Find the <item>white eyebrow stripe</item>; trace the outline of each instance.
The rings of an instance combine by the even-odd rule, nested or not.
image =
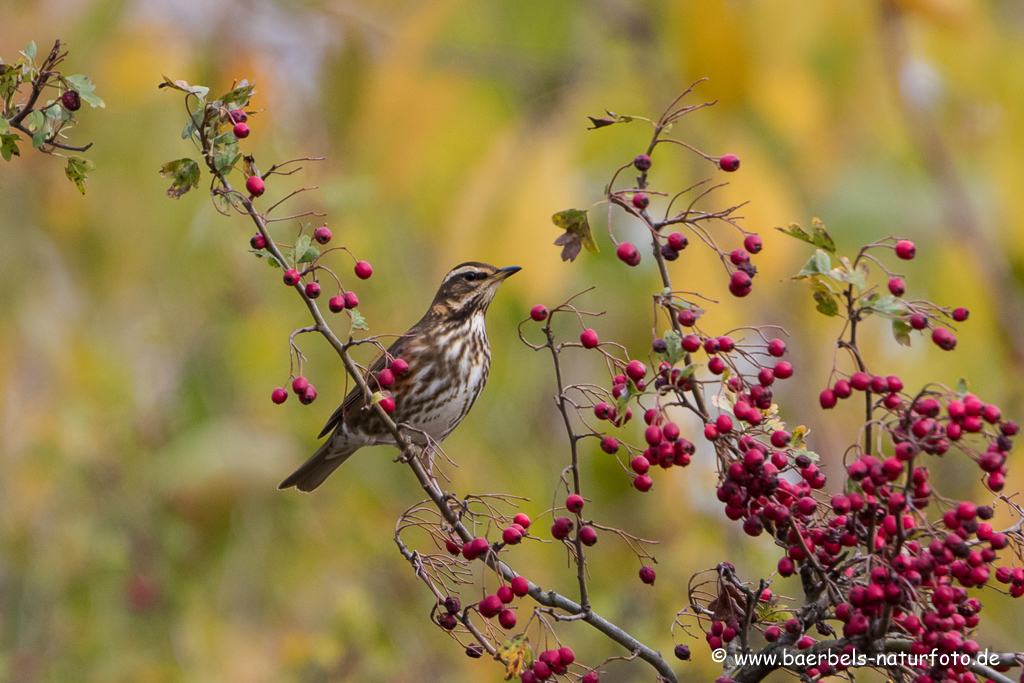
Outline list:
[[[450,272],[443,282],[447,282],[454,277],[465,274],[471,272],[478,272],[481,270],[474,266],[466,266]]]

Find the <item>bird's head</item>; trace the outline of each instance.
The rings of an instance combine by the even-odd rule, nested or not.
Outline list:
[[[480,262],[466,262],[455,267],[446,275],[439,288],[431,306],[429,315],[433,317],[446,318],[462,318],[485,312],[501,283],[522,268],[515,266],[500,268]]]

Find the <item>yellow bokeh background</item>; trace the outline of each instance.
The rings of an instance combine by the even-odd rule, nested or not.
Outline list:
[[[679,147],[657,149],[653,189],[673,192],[705,178],[729,182],[705,201],[709,210],[742,203],[743,226],[765,238],[753,295],[733,301],[713,254],[696,243],[672,266],[675,285],[727,303],[709,307],[705,329],[717,332],[752,323],[784,325],[797,375],[775,392],[784,420],[807,425],[835,492],[843,450],[857,438],[858,410],[849,403],[823,414],[816,400],[830,373],[838,324],[815,313],[805,286],[789,281],[810,251],[772,228],[821,216],[845,253],[890,234],[915,239],[919,257],[903,264],[909,296],[972,310],[952,355],[917,337],[912,349],[896,346],[884,321],[869,320],[862,339],[874,371],[899,374],[909,387],[968,378],[972,389],[1011,416],[1021,416],[1024,249],[1024,11],[1007,0],[912,0],[852,3],[764,0],[550,2],[546,0],[217,1],[8,0],[0,2],[0,56],[10,63],[30,39],[44,50],[58,37],[71,47],[66,72],[90,74],[107,108],[81,111],[72,141],[96,143],[87,155],[97,163],[83,198],[65,178],[60,162],[28,148],[0,174],[0,680],[117,682],[501,680],[498,664],[469,658],[427,619],[433,602],[392,542],[396,518],[423,493],[386,448],[363,451],[312,496],[278,492],[274,486],[315,448],[315,436],[346,390],[343,369],[325,342],[301,339],[320,398],[311,406],[271,404],[269,392],[289,379],[287,335],[309,317],[275,272],[247,253],[252,224],[219,216],[201,190],[169,200],[159,166],[194,151],[179,135],[186,111],[178,95],[156,89],[164,74],[224,90],[243,76],[257,81],[253,134],[242,144],[264,166],[293,157],[326,157],[269,186],[266,205],[302,185],[319,186],[292,206],[325,212],[335,240],[375,265],[373,279],[351,283],[373,332],[401,332],[419,318],[444,272],[466,259],[524,267],[501,291],[488,316],[494,359],[489,385],[468,420],[446,442],[452,491],[520,493],[531,516],[548,509],[569,456],[553,397],[550,359],[520,344],[515,329],[534,303],[554,304],[595,283],[580,306],[607,314],[593,322],[600,335],[646,357],[652,324],[650,296],[661,289],[649,257],[634,271],[616,261],[602,209],[592,213],[601,253],[562,263],[549,217],[563,208],[594,206],[615,169],[645,149],[650,132],[641,121],[588,132],[588,118],[605,112],[652,116],[699,77],[693,101],[719,101],[679,122],[672,134],[713,155],[736,153],[743,166],[732,176]],[[701,450],[691,468],[660,473],[650,494],[636,493],[615,461],[587,443],[582,471],[593,519],[659,541],[656,585],[639,584],[636,559],[609,534],[591,550],[594,609],[668,655],[673,645],[670,627],[692,573],[728,559],[745,579],[769,575],[779,555],[767,538],[748,539],[715,499],[709,453]],[[574,575],[554,545],[525,544],[508,559],[541,585],[575,596]],[[998,650],[1022,650],[1020,607],[987,589],[979,642]],[[951,497],[986,496],[973,463],[951,455],[932,463],[934,487]],[[626,653],[584,625],[569,622],[558,633],[586,665]],[[671,660],[682,680],[713,680],[718,674],[703,641],[682,639],[695,651],[690,664]],[[565,363],[572,382],[607,382],[593,354],[575,353]],[[645,663],[612,661],[604,681],[653,680]],[[611,226],[620,240],[644,235],[621,215]],[[1024,483],[1012,457],[1007,491],[1019,491]],[[797,581],[779,579],[775,592],[797,596]],[[738,233],[715,229],[722,245],[739,246]],[[566,320],[558,332],[570,339],[580,331]],[[481,574],[462,601],[480,594]],[[274,227],[286,242],[295,225]]]

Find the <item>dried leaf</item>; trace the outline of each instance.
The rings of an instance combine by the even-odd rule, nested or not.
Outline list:
[[[552,220],[555,225],[566,232],[554,241],[554,245],[563,247],[561,257],[563,261],[574,261],[583,246],[591,253],[598,253],[599,249],[594,239],[586,210],[569,209],[552,215]]]

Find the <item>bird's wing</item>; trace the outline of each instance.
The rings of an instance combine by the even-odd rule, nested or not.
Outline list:
[[[364,398],[361,389],[357,386],[350,391],[342,403],[331,416],[318,437],[323,438],[340,425],[346,413],[357,405]],[[399,356],[416,329],[414,328],[405,335],[396,341],[388,348],[386,353],[379,356],[370,367],[364,379],[368,381],[372,376],[385,368],[389,359]]]

